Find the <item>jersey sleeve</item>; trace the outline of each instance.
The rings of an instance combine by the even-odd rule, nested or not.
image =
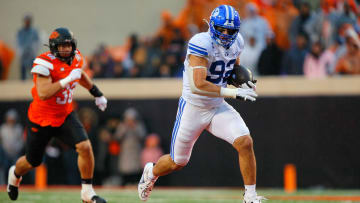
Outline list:
[[[209,55],[210,50],[211,46],[211,41],[206,38],[202,33],[201,33],[193,36],[190,40],[188,44],[187,55],[191,54],[192,55],[203,57],[206,57],[206,59]]]

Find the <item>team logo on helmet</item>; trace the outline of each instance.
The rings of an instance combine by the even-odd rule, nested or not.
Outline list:
[[[50,36],[49,39],[55,39],[59,37],[59,33],[57,31],[53,31]]]
[[[219,8],[218,8],[214,9],[214,10],[211,15],[214,17],[218,16],[219,14]]]

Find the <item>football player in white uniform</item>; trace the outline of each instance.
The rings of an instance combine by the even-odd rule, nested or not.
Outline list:
[[[255,101],[257,96],[255,89],[255,85],[251,82],[244,84],[239,88],[227,88],[227,79],[230,75],[233,68],[234,64],[240,64],[239,56],[244,48],[244,41],[242,37],[239,33],[240,23],[239,13],[232,6],[222,5],[214,9],[210,17],[209,29],[208,32],[198,33],[191,38],[188,44],[188,48],[186,58],[184,62],[183,87],[182,96],[180,97],[177,115],[172,135],[170,154],[162,156],[156,164],[150,163],[146,164],[141,178],[138,187],[139,196],[141,200],[146,201],[158,177],[166,175],[176,170],[183,168],[189,161],[194,144],[203,130],[207,130],[215,136],[228,142],[238,151],[240,169],[242,174],[245,187],[244,202],[249,203],[259,203],[264,198],[257,195],[255,188],[256,180],[256,163],[253,148],[253,142],[248,128],[238,112],[223,99],[225,98],[235,98],[246,100]]]

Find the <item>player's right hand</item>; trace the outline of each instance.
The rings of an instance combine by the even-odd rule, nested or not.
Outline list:
[[[71,82],[75,80],[80,79],[82,74],[82,70],[79,68],[75,68],[77,69],[73,69],[68,76],[69,77]]]
[[[62,79],[59,81],[62,88],[65,88],[66,86],[66,85],[75,80],[80,79],[82,74],[82,70],[79,68],[75,68],[77,69],[73,69],[68,76],[63,79]]]
[[[253,88],[244,89],[242,88],[237,88],[237,92],[236,97],[238,99],[243,99],[244,101],[248,100],[252,101],[256,101],[256,97],[258,96],[254,90]]]

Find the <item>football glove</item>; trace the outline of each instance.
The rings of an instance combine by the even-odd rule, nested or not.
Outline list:
[[[248,100],[252,101],[256,101],[256,97],[258,96],[254,90],[255,89],[249,88],[237,88],[237,92],[236,97],[238,99],[243,99],[244,101]]]
[[[75,68],[77,69],[73,69],[68,76],[61,80],[60,79],[60,84],[63,88],[69,83],[76,80],[80,79],[82,74],[82,70],[79,68]]]
[[[249,81],[245,83],[243,83],[240,87],[240,88],[245,89],[254,89],[252,90],[256,91],[256,87],[255,83],[258,81],[256,80],[252,81]]]
[[[105,110],[107,106],[107,99],[103,96],[99,97],[95,97],[95,103],[101,111],[105,111]]]

